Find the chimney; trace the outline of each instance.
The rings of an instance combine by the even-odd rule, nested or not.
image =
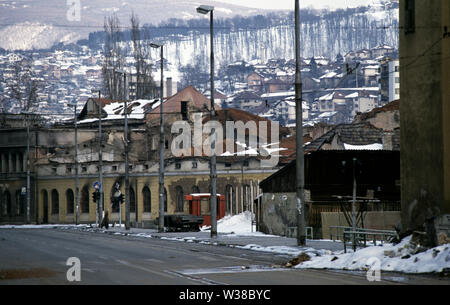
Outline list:
[[[169,97],[173,95],[172,92],[172,78],[170,77],[169,76],[166,80],[166,96]]]

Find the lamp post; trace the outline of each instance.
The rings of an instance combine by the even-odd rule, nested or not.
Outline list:
[[[305,226],[305,210],[304,183],[304,161],[303,140],[302,95],[302,85],[300,65],[301,64],[300,49],[300,11],[299,0],[295,0],[295,38],[296,60],[295,89],[296,111],[296,187],[297,221],[297,245],[302,246],[306,245]]]
[[[114,72],[123,74],[124,80],[124,89],[123,87],[124,93],[124,139],[125,161],[125,226],[126,230],[130,230],[130,195],[129,188],[130,190],[129,171],[129,158],[128,135],[128,110],[127,101],[128,97],[127,92],[126,72],[123,70],[117,70]],[[119,205],[120,220],[119,222],[121,227],[121,205]]]
[[[102,156],[102,125],[101,121],[102,117],[101,93],[101,91],[99,90],[92,90],[92,94],[98,92],[98,100],[99,122],[99,153],[98,151],[99,159],[99,188],[100,196],[98,204],[98,216],[96,220],[97,224],[97,225],[101,223],[103,216],[103,177]]]
[[[79,186],[78,165],[78,159],[77,132],[77,103],[74,99],[74,101],[68,105],[74,107],[74,126],[75,130],[74,141],[74,155],[75,177],[75,216],[76,214],[75,221],[76,225],[78,225],[79,219]]]
[[[164,182],[164,166],[165,168],[164,159],[165,140],[164,135],[164,96],[164,80],[163,76],[164,64],[163,59],[164,61],[163,45],[161,44],[151,43],[150,46],[155,49],[160,48],[160,67],[161,71],[160,90],[160,138],[159,168],[159,206],[158,229],[159,232],[164,232],[164,205],[165,201]]]
[[[215,149],[216,141],[215,130],[213,127],[211,130],[211,137],[212,141],[211,146],[210,174],[211,188],[211,195],[210,199],[211,213],[211,238],[217,237],[217,205],[216,182],[217,177],[216,168],[216,147]],[[202,5],[197,8],[197,12],[201,14],[210,14],[210,49],[211,53],[210,58],[210,84],[211,114],[211,120],[213,121],[215,117],[214,92],[215,92],[214,85],[214,47],[213,40],[214,36],[213,25],[213,15],[214,7],[212,6]]]

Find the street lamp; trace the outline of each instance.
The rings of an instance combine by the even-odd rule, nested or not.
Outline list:
[[[212,141],[211,146],[211,163],[210,170],[211,192],[210,202],[211,210],[211,237],[217,237],[217,205],[216,182],[217,175],[216,170],[216,151],[215,147],[216,143],[215,129],[213,127],[211,130],[211,137]],[[215,117],[214,92],[214,47],[213,40],[214,36],[213,25],[213,16],[214,6],[202,5],[197,8],[197,12],[201,14],[206,14],[210,13],[210,49],[211,53],[210,58],[210,84],[211,114],[211,120],[213,121]]]
[[[78,166],[78,156],[77,135],[77,104],[76,100],[73,100],[69,105],[70,107],[74,107],[74,129],[75,127],[74,144],[75,149],[74,151],[74,155],[75,177],[75,197],[76,213],[76,217],[75,221],[76,225],[78,225],[79,217],[79,187]]]
[[[129,152],[128,143],[128,112],[127,99],[128,99],[126,87],[127,82],[126,79],[126,71],[118,69],[120,70],[115,70],[116,74],[117,73],[123,74],[124,80],[124,89],[123,87],[124,93],[124,137],[125,159],[125,226],[126,230],[130,230],[130,200],[129,191],[130,187],[129,174],[129,163],[128,150]],[[121,205],[119,205],[120,220],[119,223],[121,227],[121,215],[122,211],[121,209]]]
[[[99,153],[98,151],[99,157],[99,188],[100,196],[98,204],[98,208],[97,210],[99,215],[98,216],[96,220],[97,225],[101,223],[103,216],[103,178],[102,157],[102,125],[101,121],[102,115],[101,92],[101,90],[93,90],[90,92],[95,93],[99,92],[98,93],[99,98],[98,99],[99,122]]]
[[[160,62],[161,75],[160,86],[160,139],[159,170],[159,207],[158,228],[159,232],[164,232],[164,204],[165,200],[164,183],[164,150],[165,146],[164,131],[164,99],[163,95],[164,91],[164,85],[163,70],[164,66],[163,57],[163,45],[161,44],[151,43],[150,46],[155,49],[160,48]]]

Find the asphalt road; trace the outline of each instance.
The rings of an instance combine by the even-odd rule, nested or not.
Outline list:
[[[290,259],[285,256],[227,247],[206,245],[149,238],[117,236],[106,234],[54,229],[0,229],[0,285],[11,284],[135,284],[158,285],[193,285],[216,284],[246,285],[339,284],[400,284],[388,277],[380,282],[370,283],[363,274],[341,273],[319,270],[304,270],[281,268]],[[70,267],[66,263],[69,257],[78,257],[81,263],[81,282],[71,282],[67,281],[67,273]],[[447,284],[450,282],[437,279],[416,277],[407,283]],[[405,282],[403,277],[399,282]]]

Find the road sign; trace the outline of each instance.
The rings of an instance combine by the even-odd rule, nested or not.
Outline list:
[[[99,182],[97,181],[95,181],[93,185],[94,189],[98,189],[96,190],[100,189],[101,186]]]

